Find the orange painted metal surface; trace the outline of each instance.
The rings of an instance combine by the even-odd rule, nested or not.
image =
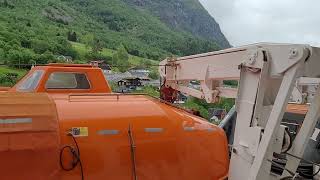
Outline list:
[[[307,113],[309,106],[310,105],[304,104],[288,104],[286,111],[287,112],[298,114],[303,114],[303,115]]]
[[[10,90],[10,87],[0,87],[0,92],[6,92]]]
[[[160,102],[159,100],[141,95],[95,94],[88,95],[80,94],[69,95],[65,94],[21,93],[0,93],[0,119],[1,123],[0,134],[0,155],[2,162],[0,166],[1,178],[18,180],[27,179],[78,180],[82,178],[79,163],[72,171],[64,171],[59,165],[61,149],[66,146],[76,147],[72,137],[68,135],[72,128],[87,128],[87,133],[82,136],[75,137],[80,150],[80,156],[83,168],[84,179],[97,180],[103,179],[116,180],[129,180],[136,179],[147,180],[151,179],[168,180],[182,179],[191,180],[197,179],[208,180],[215,180],[222,179],[227,176],[229,161],[226,135],[222,129],[182,110]],[[62,163],[68,166],[72,161],[72,153],[65,152],[62,156]],[[130,139],[129,129],[132,133]]]
[[[110,93],[111,89],[107,81],[106,81],[101,69],[97,67],[93,67],[90,65],[58,64],[50,64],[46,66],[37,66],[31,69],[27,75],[19,81],[16,85],[12,87],[9,91],[14,92],[16,92],[18,88],[25,79],[28,78],[31,74],[37,70],[42,70],[45,72],[44,73],[39,83],[39,84],[34,91],[35,92],[61,93]],[[53,73],[54,72],[66,72],[85,73],[89,81],[90,85],[90,89],[48,89],[45,87],[45,83],[46,83],[51,73]]]
[[[58,120],[54,101],[45,94],[40,93],[36,94],[32,93],[0,93],[0,157],[1,161],[0,166],[0,180],[45,180],[59,180],[61,177],[59,162],[60,140]]]
[[[138,179],[145,180],[153,179],[166,180],[184,179],[189,180],[199,179],[204,180],[211,180],[220,179],[227,176],[229,160],[228,155],[227,140],[223,130],[197,117],[180,110],[159,102],[158,100],[143,96],[121,96],[116,95],[86,96],[66,96],[57,94],[52,96],[56,103],[60,123],[61,139],[61,145],[72,144],[72,139],[65,134],[72,127],[88,127],[88,136],[80,137],[76,138],[80,148],[83,167],[85,178],[90,180],[101,179],[127,180],[132,179],[135,173]],[[78,180],[80,175],[80,170],[78,166],[76,170],[68,172],[62,172],[62,179],[69,180]],[[130,126],[132,133],[132,138],[136,147],[134,152],[131,151],[128,131]],[[135,159],[134,165],[132,161],[133,155]]]

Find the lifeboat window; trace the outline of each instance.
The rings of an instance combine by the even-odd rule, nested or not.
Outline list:
[[[42,77],[44,73],[44,71],[42,70],[35,70],[32,74],[25,78],[25,80],[23,80],[21,84],[18,86],[17,91],[22,92],[31,92],[35,90],[38,85],[40,80]]]
[[[49,89],[90,89],[90,84],[85,73],[81,73],[65,72],[53,72],[55,73],[51,73],[47,82],[46,83],[46,88]]]

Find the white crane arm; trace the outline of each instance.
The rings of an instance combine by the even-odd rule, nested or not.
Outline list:
[[[318,83],[320,75],[320,48],[311,47],[307,45],[275,44],[270,44],[264,43],[246,46],[208,53],[178,58],[170,58],[161,62],[159,72],[164,81],[166,87],[206,100],[208,102],[215,102],[218,97],[229,97],[236,98],[236,106],[237,116],[233,146],[232,154],[230,162],[229,179],[231,180],[248,179],[253,180],[257,179],[262,180],[276,178],[271,173],[271,160],[274,152],[280,153],[277,147],[282,146],[282,138],[284,131],[284,126],[279,126],[293,90],[297,83],[303,85],[304,82],[311,82]],[[303,142],[308,141],[309,136],[313,130],[319,115],[320,102],[311,103],[310,109],[306,116],[307,120],[303,123],[302,128],[296,138]],[[291,152],[300,157],[305,148],[307,143],[301,143],[295,142]],[[286,167],[295,172],[296,171],[299,160],[290,157]],[[239,81],[238,89],[224,86],[223,80],[235,80]],[[193,81],[200,81],[200,89],[194,88],[189,84]],[[320,96],[320,91],[314,92],[314,100],[319,102]]]

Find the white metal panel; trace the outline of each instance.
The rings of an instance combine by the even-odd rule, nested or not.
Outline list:
[[[257,91],[259,83],[259,74],[257,74],[247,70],[245,67],[241,71],[241,76],[239,89],[238,93],[238,97],[236,101],[237,120],[236,125],[234,138],[234,142],[233,146],[234,150],[232,153],[231,158],[229,172],[229,179],[232,180],[247,179],[249,173],[242,173],[245,172],[249,172],[251,168],[252,162],[252,156],[246,153],[247,147],[244,147],[239,143],[246,140],[241,138],[246,138],[246,136],[240,134],[249,133],[248,128],[250,127],[252,115],[254,110],[255,103]],[[254,136],[258,138],[260,137]]]
[[[265,130],[260,143],[257,155],[252,165],[252,168],[248,179],[252,180],[259,179],[263,180],[264,179],[268,180],[269,176],[267,173],[270,172],[271,167],[267,160],[272,156],[272,145],[275,139],[275,136],[278,131],[281,122],[289,99],[290,93],[291,93],[298,73],[299,73],[300,66],[294,66],[285,73],[274,105],[269,117]]]
[[[295,155],[299,157],[302,157],[305,149],[312,134],[317,122],[320,115],[320,88],[317,89],[316,95],[313,101],[310,106],[302,125],[302,126],[293,143],[292,147],[289,151],[289,153]],[[287,156],[288,162],[287,160],[286,168],[294,172],[296,171],[298,166],[301,160],[290,156]],[[284,172],[283,177],[286,176],[288,172]]]

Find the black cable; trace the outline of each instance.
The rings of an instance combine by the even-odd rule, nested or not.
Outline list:
[[[288,177],[284,177],[279,180],[292,180],[293,177],[291,176],[286,176]]]
[[[298,171],[299,175],[303,177],[304,178],[311,179],[309,178],[313,178],[320,172],[320,168],[318,171],[313,174],[310,175],[306,174],[302,171]]]
[[[62,169],[66,171],[70,171],[74,169],[78,163],[78,157],[77,159],[78,155],[77,157],[76,152],[73,147],[72,147],[68,145],[66,146],[65,146],[61,149],[60,154],[60,165]],[[63,152],[68,148],[71,153],[73,158],[71,167],[68,167],[70,168],[64,166],[63,163]]]
[[[289,137],[289,144],[288,148],[284,151],[281,153],[283,153],[296,158],[304,161],[308,163],[308,164],[319,166],[319,164],[309,161],[306,160],[302,158],[289,153],[288,152],[291,148],[293,144],[293,140],[291,139],[293,139],[288,129],[286,128],[285,130],[287,133]],[[316,172],[310,175],[306,174],[301,170],[299,171],[297,170],[299,174],[300,175],[305,178],[312,178],[317,175],[320,171],[320,168],[319,169],[317,172]]]
[[[286,154],[293,157],[304,161],[308,164],[315,165],[319,167],[320,165],[317,163],[304,159],[295,155],[288,153],[284,153]],[[310,178],[310,177],[312,178],[318,174],[320,172],[320,168],[319,169],[317,172],[316,172],[310,175],[305,174],[301,171],[299,171],[299,174],[305,178]]]
[[[285,130],[287,133],[289,137],[289,145],[287,149],[282,152],[283,153],[287,153],[291,148],[293,144],[293,139],[288,129],[289,128],[285,128]]]
[[[308,179],[313,178],[320,172],[320,168],[317,170],[318,171],[312,174],[305,174],[302,170],[298,171],[300,170],[297,170],[300,176],[301,176]]]
[[[80,150],[77,142],[75,138],[72,134],[70,134],[76,146],[76,151],[75,148],[69,145],[64,146],[61,150],[60,153],[60,165],[62,169],[66,171],[70,171],[74,169],[78,164],[80,165],[81,179],[82,180],[84,180],[83,168],[80,156]],[[63,163],[63,152],[68,148],[72,155],[72,164],[69,168],[64,166]]]
[[[269,159],[266,159],[273,164],[275,166],[282,169],[287,171],[289,174],[294,175],[295,175],[295,173],[289,170],[280,164],[276,162]]]
[[[305,161],[306,163],[316,165],[320,167],[320,164],[317,163],[309,160],[304,159],[300,157],[289,153],[284,153],[295,158]]]
[[[80,156],[80,150],[77,142],[74,136],[72,134],[71,136],[73,140],[76,145],[77,151],[78,156],[77,157],[80,167],[81,175],[81,179],[84,180],[83,168]]]
[[[317,175],[320,171],[320,167],[317,171],[318,172],[316,172],[311,176],[313,177]]]

